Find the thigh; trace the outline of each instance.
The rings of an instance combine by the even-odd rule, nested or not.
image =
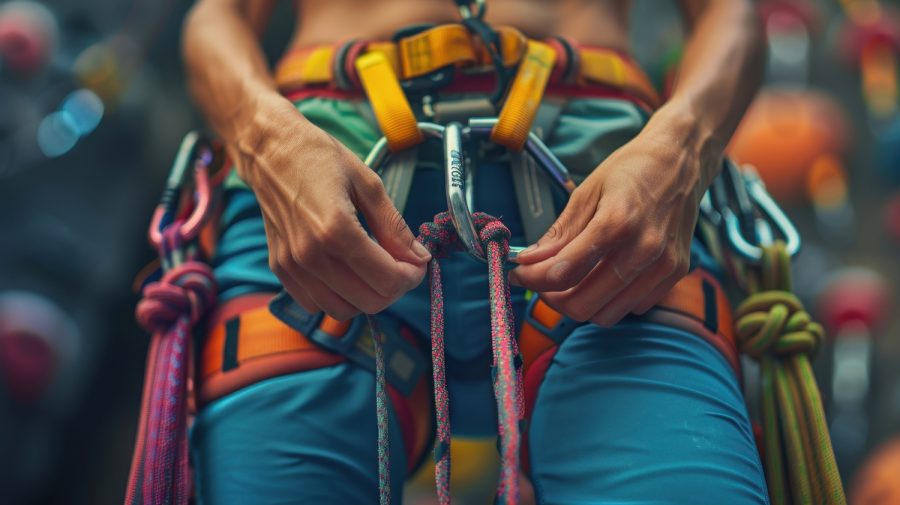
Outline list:
[[[540,503],[619,503],[762,504],[768,501],[762,469],[739,384],[730,366],[714,348],[698,336],[676,329],[653,324],[628,322],[607,330],[591,324],[579,328],[560,347],[539,390],[529,429],[532,476]]]
[[[351,364],[344,364],[269,379],[245,388],[209,404],[198,414],[191,432],[191,452],[199,504],[378,503],[377,437],[374,378],[371,373]],[[392,412],[390,432],[393,503],[400,503],[402,486],[406,476],[406,462],[400,430]]]

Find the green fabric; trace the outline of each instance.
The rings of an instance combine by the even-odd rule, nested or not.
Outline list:
[[[379,130],[360,115],[358,101],[314,97],[299,101],[295,104],[299,112],[311,122],[330,134],[360,158],[364,159],[368,152],[381,135]],[[232,171],[225,183],[226,189],[239,188],[247,188],[246,183],[240,179],[236,171]]]
[[[647,121],[648,113],[638,106],[628,101],[616,99],[580,98],[569,100],[563,108],[553,132],[546,140],[548,146],[570,171],[576,182],[581,182],[595,167],[595,160],[602,160],[636,135]],[[314,124],[328,132],[361,159],[365,158],[371,148],[381,135],[380,130],[361,114],[362,102],[355,100],[313,97],[301,100],[296,103],[298,111]],[[248,188],[233,170],[224,184],[226,188]]]

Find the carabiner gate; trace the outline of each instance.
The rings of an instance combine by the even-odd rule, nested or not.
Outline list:
[[[474,223],[472,212],[469,205],[470,193],[467,189],[467,176],[464,140],[471,137],[480,140],[489,140],[491,130],[497,122],[497,118],[471,118],[466,126],[454,121],[445,126],[428,122],[419,122],[418,127],[428,137],[441,139],[443,143],[445,178],[445,190],[449,214],[461,242],[472,256],[483,262],[487,261],[484,249],[481,244]],[[567,169],[537,135],[530,133],[525,145],[524,149],[559,187],[570,194],[575,188],[575,184]],[[386,137],[381,137],[363,161],[380,176],[391,155]],[[513,259],[525,247],[511,245],[507,260]]]
[[[180,146],[166,182],[164,190],[153,216],[148,234],[151,244],[159,248],[163,241],[162,232],[174,222],[183,189],[192,173],[196,187],[197,199],[190,215],[178,225],[180,238],[185,242],[195,239],[208,218],[212,204],[212,200],[209,171],[214,159],[214,150],[211,140],[195,131],[191,131],[184,138]],[[193,171],[188,170],[193,166]]]
[[[772,243],[777,235],[785,241],[788,254],[794,256],[799,252],[801,245],[800,235],[790,220],[768,193],[763,182],[754,171],[747,169],[740,170],[731,160],[725,159],[722,176],[716,179],[710,189],[710,199],[705,203],[701,202],[701,212],[717,225],[731,250],[748,262],[756,264],[763,258],[763,249],[758,246]],[[713,215],[713,209],[719,216]],[[731,207],[733,201],[736,208]]]

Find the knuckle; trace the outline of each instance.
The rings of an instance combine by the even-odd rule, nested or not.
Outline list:
[[[646,234],[639,243],[636,249],[636,256],[644,260],[652,261],[660,258],[665,259],[666,255],[662,254],[666,251],[666,241],[664,235],[654,232]]]
[[[303,265],[311,263],[315,256],[316,249],[306,242],[301,242],[292,246],[290,253],[283,258],[284,262],[283,266],[288,267],[291,265]]]
[[[408,226],[401,213],[391,204],[387,209],[387,213],[386,220],[389,225],[389,229],[393,231],[395,235],[402,236],[408,232]]]
[[[607,233],[615,238],[623,238],[632,235],[637,229],[637,215],[629,210],[624,208],[618,208],[609,212],[605,219],[606,223]]]
[[[359,176],[360,185],[363,192],[370,196],[386,191],[384,185],[381,179],[377,174],[377,173],[371,170],[366,170]]]
[[[331,249],[340,248],[346,244],[346,234],[344,228],[344,224],[340,218],[336,217],[332,217],[327,219],[323,220],[322,224],[317,228],[315,235],[318,243],[323,247]]]
[[[558,220],[552,224],[545,235],[548,239],[555,240],[561,237],[565,236],[565,225],[559,220]]]

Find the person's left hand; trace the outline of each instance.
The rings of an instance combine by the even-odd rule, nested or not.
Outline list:
[[[708,184],[709,167],[701,166],[717,156],[704,156],[668,135],[648,134],[646,129],[643,133],[608,157],[572,194],[569,203],[549,231],[533,246],[520,253],[516,261],[520,264],[509,273],[510,282],[538,292],[543,300],[557,310],[578,321],[590,321],[602,326],[612,326],[629,313],[644,313],[661,300],[688,271],[690,260],[690,246],[697,219],[700,199]]]

